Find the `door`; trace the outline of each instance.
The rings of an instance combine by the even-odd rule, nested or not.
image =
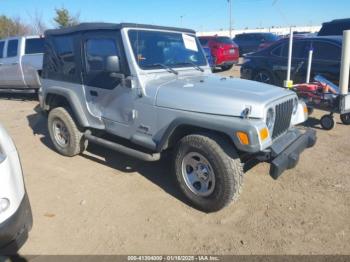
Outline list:
[[[5,50],[5,41],[0,41],[0,86],[4,86],[5,85],[4,81],[4,77],[2,71],[3,69],[2,65],[3,67],[4,48]]]
[[[291,79],[296,83],[301,83],[305,82],[307,66],[307,50],[309,49],[308,45],[308,41],[299,40],[301,41],[294,41],[292,55],[291,75]],[[283,85],[283,81],[287,79],[288,60],[289,42],[284,42],[274,49],[272,50],[271,55],[274,58],[270,60],[273,61],[272,68],[275,78],[279,85]]]
[[[312,69],[311,71],[312,73],[311,77],[313,77],[318,74],[319,74],[326,78],[337,85],[339,84],[341,54],[341,46],[334,43],[319,40],[315,40],[313,43],[314,56],[313,57]]]
[[[102,119],[106,126],[107,130],[116,135],[122,135],[126,127],[130,125],[133,121],[133,102],[134,96],[131,88],[123,86],[121,79],[112,75],[106,71],[106,66],[107,58],[111,56],[118,56],[120,61],[121,74],[127,76],[128,72],[127,66],[124,53],[122,47],[121,37],[119,31],[107,31],[103,32],[90,32],[83,35],[83,53],[84,60],[83,79],[87,103],[90,111],[94,116]]]
[[[37,72],[42,70],[43,64],[44,43],[45,39],[43,38],[25,38],[25,51],[21,61],[24,80],[27,86],[36,87],[40,86],[40,83]]]
[[[19,40],[17,39],[11,39],[13,40],[8,40],[7,45],[6,55],[3,59],[2,72],[5,86],[10,88],[15,87],[22,87],[24,86],[24,82],[20,63],[20,55],[19,48],[20,50]]]

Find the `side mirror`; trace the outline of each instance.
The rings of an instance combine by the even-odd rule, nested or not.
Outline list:
[[[106,62],[106,71],[109,73],[119,73],[120,71],[120,61],[118,56],[108,56]]]

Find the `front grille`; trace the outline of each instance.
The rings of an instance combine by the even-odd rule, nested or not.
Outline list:
[[[280,104],[276,105],[275,110],[276,117],[273,132],[273,138],[276,138],[281,135],[288,130],[290,126],[293,109],[293,100],[289,100]]]

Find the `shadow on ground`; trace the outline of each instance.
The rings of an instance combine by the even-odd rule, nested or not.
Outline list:
[[[167,193],[188,205],[189,204],[180,191],[177,185],[176,179],[172,172],[171,162],[171,158],[168,156],[157,162],[143,162],[119,153],[97,145],[90,144],[87,150],[88,153],[83,153],[82,157],[125,173],[131,173],[136,172],[143,176],[161,188]],[[27,116],[28,123],[33,131],[33,134],[41,136],[40,141],[47,147],[52,150],[54,150],[54,146],[50,139],[48,130],[46,117],[41,113],[39,113],[40,108],[38,105],[34,110],[38,113]]]
[[[5,90],[0,90],[0,99],[5,100],[25,101],[36,101],[38,100],[38,96],[36,92],[30,91],[21,92],[19,91],[13,91],[13,92]]]
[[[321,127],[320,120],[320,119],[310,116],[306,122],[302,124],[302,126],[316,129],[321,130],[325,130]],[[340,121],[336,121],[336,124],[339,125],[343,125],[345,124]],[[336,126],[335,127],[336,129]]]
[[[316,129],[323,130],[320,124],[320,119],[315,118],[310,116],[307,121],[302,124],[302,126]]]

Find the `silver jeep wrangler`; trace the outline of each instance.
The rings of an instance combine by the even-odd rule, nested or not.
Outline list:
[[[47,31],[42,76],[42,87],[38,93],[42,109],[48,113],[48,129],[52,142],[59,153],[71,157],[84,152],[89,141],[145,161],[158,161],[163,152],[171,152],[173,156],[172,167],[181,189],[193,206],[206,212],[212,212],[220,210],[233,200],[237,199],[242,185],[244,165],[256,160],[271,163],[270,175],[276,180],[286,169],[294,168],[302,151],[316,143],[316,133],[309,129],[300,130],[294,127],[307,119],[307,108],[293,92],[277,87],[255,82],[217,76],[212,73],[198,40],[192,30],[147,25],[127,24],[85,23],[70,28]]]

